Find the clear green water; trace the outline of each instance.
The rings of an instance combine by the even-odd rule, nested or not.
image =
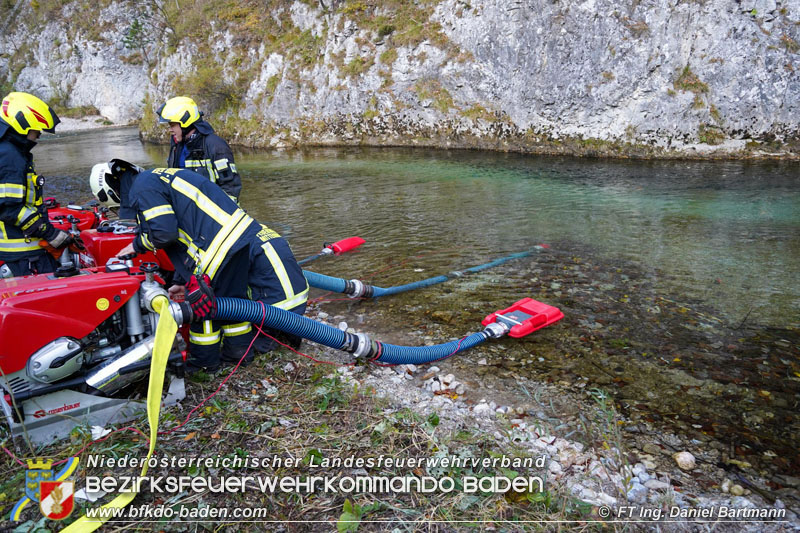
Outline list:
[[[438,253],[414,260],[414,269],[395,269],[372,280],[378,285],[387,286],[478,264],[544,242],[565,253],[577,246],[609,260],[631,261],[652,272],[656,282],[691,301],[703,302],[734,323],[750,313],[749,321],[780,327],[800,323],[800,167],[797,163],[612,161],[588,159],[539,157],[484,152],[395,149],[320,149],[297,152],[237,153],[237,164],[245,180],[241,204],[252,214],[288,237],[299,259],[318,251],[322,243],[358,234],[368,241],[357,254],[315,264],[315,269],[334,276],[363,277],[388,263],[431,251]],[[50,178],[48,193],[70,200],[88,199],[88,173],[93,164],[117,156],[147,167],[162,165],[166,156],[165,146],[142,145],[135,129],[126,128],[63,135],[43,141],[34,152],[38,172]]]
[[[544,242],[552,251],[430,288],[373,301],[335,301],[318,303],[335,321],[344,320],[381,341],[405,345],[444,342],[479,329],[482,317],[528,295],[561,308],[566,316],[561,322],[526,338],[492,341],[438,364],[467,384],[467,400],[525,401],[531,395],[517,381],[528,376],[534,383],[557,383],[567,395],[598,388],[611,392],[627,419],[660,434],[662,424],[704,445],[714,439],[738,458],[774,473],[800,474],[798,398],[800,382],[800,164],[771,162],[658,162],[539,157],[484,152],[395,149],[318,149],[288,152],[235,152],[244,183],[241,204],[255,217],[285,235],[299,259],[319,252],[323,243],[357,235],[368,241],[356,252],[310,264],[310,269],[329,275],[362,279],[387,287],[473,266]],[[38,173],[49,177],[47,192],[65,202],[89,200],[88,174],[93,164],[117,157],[148,167],[164,165],[167,147],[141,144],[135,129],[113,129],[59,136],[42,142],[35,152]]]

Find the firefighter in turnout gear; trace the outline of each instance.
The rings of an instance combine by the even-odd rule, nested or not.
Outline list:
[[[215,133],[211,125],[203,119],[196,103],[189,97],[176,97],[168,100],[158,108],[157,113],[160,123],[168,123],[171,133],[170,150],[166,165],[171,168],[187,168],[203,175],[221,187],[226,193],[237,201],[241,190],[241,179],[236,169],[232,152],[228,144]]]
[[[280,268],[285,262],[284,258],[293,256],[287,241],[269,227],[262,225],[255,239],[251,242],[249,282],[252,300],[277,307],[303,315],[305,311],[308,297],[308,285],[301,268]],[[301,338],[281,331],[265,328],[264,333],[271,336],[258,335],[253,346],[258,353],[267,353],[276,347],[277,343],[270,336],[296,349],[300,348]]]
[[[267,241],[263,241],[265,228],[251,218],[219,187],[200,175],[187,169],[156,169],[138,172],[137,167],[130,165],[123,172],[135,174],[127,203],[135,210],[139,228],[137,238],[117,255],[164,249],[175,267],[174,285],[168,290],[172,298],[185,293],[195,315],[205,319],[193,323],[190,328],[191,357],[187,362],[190,373],[200,368],[214,373],[222,363],[236,363],[241,359],[253,339],[254,332],[250,323],[224,323],[214,320],[215,297],[249,298],[250,282],[264,303],[304,308],[309,286],[287,243],[277,234]],[[266,260],[251,266],[251,258],[257,248]],[[268,257],[262,245],[271,243]],[[127,177],[122,176],[109,184],[123,182]],[[251,352],[243,363],[249,363],[253,356]]]
[[[43,200],[44,178],[35,174],[31,150],[36,144],[42,131],[53,133],[60,120],[47,104],[35,96],[20,92],[13,92],[4,97],[0,106],[0,264],[0,277],[9,277],[39,273],[53,272],[58,264],[43,246],[59,249],[68,246],[72,239],[69,233],[56,228],[49,222]]]
[[[111,208],[118,208],[118,216],[120,220],[134,220],[136,213],[130,205],[130,196],[129,192],[135,176],[144,169],[120,159],[113,159],[109,162],[95,165],[90,174],[90,185],[92,192],[101,205]],[[127,172],[128,168],[132,169],[136,172]]]

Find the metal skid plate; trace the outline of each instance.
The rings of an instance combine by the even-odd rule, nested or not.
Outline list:
[[[89,429],[93,426],[106,426],[131,420],[146,413],[146,402],[121,398],[111,398],[91,395],[70,390],[64,390],[33,398],[22,403],[22,407],[25,414],[24,423],[14,422],[13,407],[1,395],[0,404],[13,437],[27,435],[33,445],[45,445],[67,437],[75,427],[82,426]],[[184,379],[170,376],[170,382],[168,392],[162,400],[162,407],[172,406],[185,398]]]

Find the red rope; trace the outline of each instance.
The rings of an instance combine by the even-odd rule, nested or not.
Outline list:
[[[353,367],[356,363],[341,363],[317,359],[294,348],[282,342],[264,331],[263,326],[266,316],[266,305],[262,302],[258,302],[262,307],[262,317],[259,325],[252,324],[258,332],[253,338],[245,352],[232,370],[219,385],[215,391],[204,399],[189,412],[182,423],[168,430],[160,431],[158,435],[168,435],[186,425],[194,413],[212,398],[219,393],[225,383],[231,378],[241,365],[245,358],[250,352],[259,334],[264,335],[283,347],[287,348],[293,352],[318,364],[324,364],[336,366]],[[112,431],[103,437],[90,442],[73,454],[73,456],[79,455],[92,445],[105,441],[113,435],[120,432],[130,430],[142,436],[149,445],[149,439],[142,431],[135,427],[127,426]],[[381,354],[380,352],[372,359],[367,362],[383,367],[398,366],[392,363],[382,363],[376,360]],[[26,464],[4,446],[0,446],[4,452],[19,464],[23,466]],[[460,339],[455,350],[449,354],[430,362],[440,361],[453,355],[459,351],[461,344],[466,336]],[[68,458],[52,463],[58,465],[66,462]]]
[[[201,407],[218,393],[222,387],[238,369],[244,359],[250,351],[255,341],[255,336],[247,349],[233,369],[212,394],[207,397],[190,411],[185,420],[180,424],[168,430],[160,431],[158,435],[166,435],[171,433],[187,424],[192,415]],[[121,428],[112,431],[103,437],[89,442],[72,455],[77,456],[91,446],[106,440],[116,433],[128,430],[133,431],[143,437],[149,445],[149,439],[140,429],[130,426]],[[9,450],[2,445],[2,449],[18,463],[24,467],[24,463]],[[69,460],[68,458],[52,463],[55,465],[59,465]],[[266,310],[264,307],[261,322],[262,326],[266,316]],[[259,330],[261,326],[256,326]]]
[[[19,464],[23,466],[26,464],[18,458],[9,450],[4,446],[0,446],[6,454],[7,454],[14,460]]]
[[[202,401],[190,411],[184,421],[180,424],[168,430],[166,430],[158,433],[161,435],[166,435],[171,433],[187,424],[192,415],[201,407],[218,393],[226,382],[229,380],[238,369],[250,351],[256,339],[256,336],[254,336],[245,352],[232,370],[219,385],[216,390]],[[261,324],[262,326],[266,316],[266,309],[262,304],[263,311],[262,315]],[[260,325],[255,327],[260,329]]]

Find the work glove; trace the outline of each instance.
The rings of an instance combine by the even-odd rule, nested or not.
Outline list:
[[[39,245],[44,248],[47,252],[57,260],[60,259],[63,253],[68,247],[72,248],[74,241],[73,237],[68,232],[54,228],[53,231],[49,232],[48,237],[40,241]]]
[[[72,236],[68,232],[61,230],[57,229],[53,232],[48,237],[44,237],[47,244],[53,248],[58,249],[64,248],[73,242]]]
[[[213,290],[209,287],[210,280],[208,276],[204,274],[199,277],[197,275],[193,275],[186,287],[187,299],[191,307],[193,313],[194,321],[201,321],[213,318],[216,313],[216,302]]]
[[[74,252],[78,253],[86,251],[85,245],[80,236],[73,236],[71,241],[69,245],[69,249]]]

